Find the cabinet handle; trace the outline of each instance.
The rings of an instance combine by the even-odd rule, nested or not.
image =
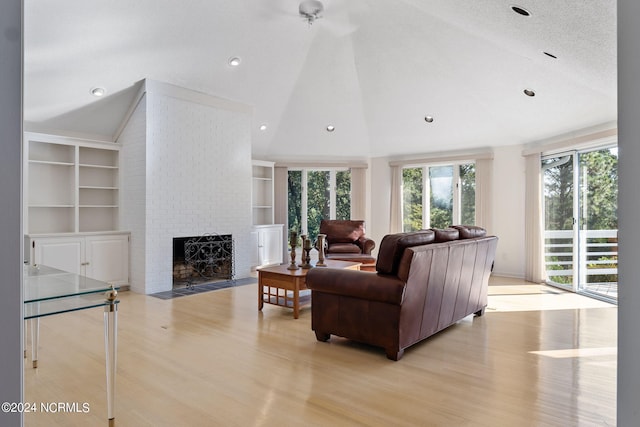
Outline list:
[[[80,264],[83,266],[85,266],[91,264],[88,262],[84,262]]]

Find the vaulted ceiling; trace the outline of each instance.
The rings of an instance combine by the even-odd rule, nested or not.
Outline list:
[[[512,0],[324,0],[324,17],[309,25],[298,15],[299,0],[67,0],[63,1],[25,0],[24,117],[27,128],[114,136],[135,94],[135,84],[147,77],[253,106],[252,140],[254,157],[279,159],[360,158],[527,143],[616,120],[616,5],[614,0],[514,0],[531,13],[528,17],[514,12]],[[104,87],[107,93],[98,99],[89,93],[92,87]],[[233,56],[241,59],[240,65],[232,68],[227,61]],[[525,89],[536,91],[533,98],[524,94]],[[427,115],[435,118],[430,124],[424,120]],[[336,131],[325,130],[330,123]]]

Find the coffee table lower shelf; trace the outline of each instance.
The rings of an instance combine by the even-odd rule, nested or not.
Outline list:
[[[293,292],[287,292],[283,295],[272,295],[265,293],[263,297],[263,303],[275,305],[290,308],[294,308],[294,299]],[[311,299],[311,295],[310,291],[302,291],[299,295],[299,309],[307,305],[310,305]],[[269,289],[279,289],[277,288],[266,288]]]

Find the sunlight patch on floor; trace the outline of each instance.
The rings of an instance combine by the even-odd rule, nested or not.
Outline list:
[[[487,312],[529,311],[542,310],[554,310],[600,308],[615,308],[616,305],[566,291],[546,285],[531,283],[524,280],[492,276],[489,283]]]
[[[580,348],[557,350],[535,351],[531,351],[528,353],[554,358],[571,358],[582,357],[605,356],[617,355],[617,347],[603,347],[601,348]]]

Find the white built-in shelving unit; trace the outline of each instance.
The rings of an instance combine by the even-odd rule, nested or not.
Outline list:
[[[26,222],[27,234],[42,233],[66,233],[112,231],[117,230],[119,177],[118,170],[119,145],[112,143],[101,143],[35,134],[27,134],[25,145],[25,156],[26,204]]]
[[[255,249],[252,256],[252,265],[256,267],[283,263],[283,224],[274,224],[274,163],[269,161],[253,160],[252,165],[252,206],[253,236]]]
[[[128,281],[128,251],[129,233],[118,229],[119,204],[119,144],[46,134],[26,132],[24,140],[24,189],[25,257],[32,263],[47,263],[52,267],[60,268],[122,285]],[[108,269],[118,270],[117,280],[110,280]],[[84,251],[85,243],[89,249]]]
[[[274,163],[265,161],[254,160],[252,166],[252,195],[253,225],[266,225],[274,223],[274,208],[273,204],[274,198]]]

